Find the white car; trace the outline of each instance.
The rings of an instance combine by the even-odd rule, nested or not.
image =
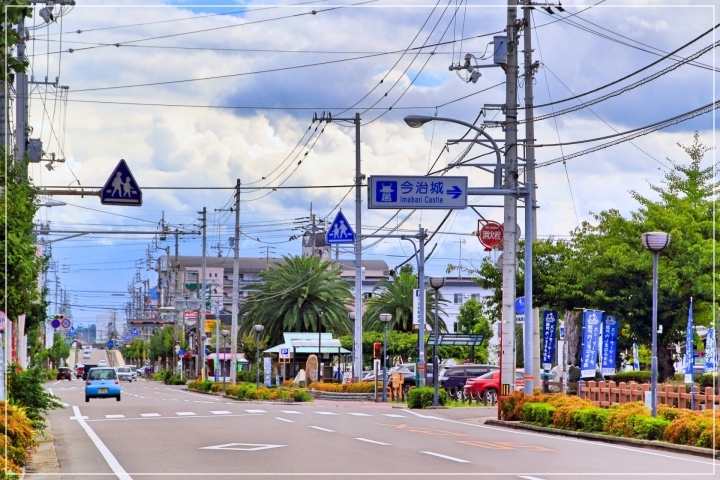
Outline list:
[[[130,370],[132,378],[132,380],[137,380],[138,374],[136,367],[137,366],[131,365],[127,365],[127,366]]]
[[[104,360],[100,360],[98,363],[98,367],[105,367],[107,366],[107,362]]]
[[[119,381],[125,380],[131,382],[132,382],[132,375],[131,370],[129,367],[125,366],[120,366],[122,367],[116,367],[117,377]]]

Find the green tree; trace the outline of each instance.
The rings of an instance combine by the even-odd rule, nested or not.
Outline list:
[[[70,352],[70,345],[66,343],[62,336],[58,332],[54,332],[53,344],[49,351],[48,357],[52,360],[54,368],[56,368],[61,365],[61,360],[69,358]]]
[[[367,308],[363,318],[365,329],[382,331],[383,326],[379,316],[382,312],[391,314],[392,318],[388,325],[388,329],[404,332],[412,332],[413,318],[413,289],[417,289],[417,276],[408,272],[402,272],[392,280],[380,279],[373,290],[373,296],[367,301]],[[435,301],[434,292],[428,288],[426,292],[426,323],[434,325],[434,311]],[[446,314],[442,306],[448,302],[440,296],[438,304],[439,308],[439,317],[438,321],[440,331],[448,331],[442,316]]]
[[[15,45],[19,44],[20,37],[17,31],[17,25],[22,14],[27,18],[32,17],[32,9],[28,0],[2,0],[0,4],[3,14],[3,20],[0,24],[0,59],[3,65],[7,67],[3,69],[2,80],[5,83],[12,83],[16,73],[25,72],[30,64],[27,60],[21,61],[16,58],[12,53]],[[16,8],[18,7],[28,7],[26,8]]]
[[[122,355],[126,362],[130,364],[141,365],[143,360],[147,358],[148,350],[148,345],[146,341],[137,338],[132,340],[129,344],[124,345],[121,350]]]
[[[148,349],[149,358],[154,361],[159,357],[163,363],[169,358],[173,357],[175,341],[174,340],[174,333],[172,325],[168,325],[156,330],[150,338]]]
[[[49,393],[42,385],[45,380],[45,371],[41,368],[29,368],[25,371],[17,364],[12,364],[8,365],[7,376],[7,385],[8,399],[11,404],[17,405],[25,408],[28,418],[31,420],[33,428],[42,432],[46,426],[44,414],[51,409],[64,408],[59,398]]]
[[[352,301],[351,286],[340,275],[341,268],[330,261],[322,261],[319,257],[285,256],[283,264],[273,266],[268,270],[259,274],[261,282],[249,288],[257,291],[240,307],[240,316],[245,315],[240,328],[240,335],[253,335],[253,325],[260,324],[264,325],[264,334],[273,345],[282,341],[282,332],[312,332],[318,330],[318,319],[321,319],[321,330],[339,335],[350,333],[351,329],[347,306]]]

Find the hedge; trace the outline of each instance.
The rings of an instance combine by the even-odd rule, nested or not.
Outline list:
[[[650,371],[626,371],[624,372],[619,372],[614,375],[606,376],[606,380],[613,381],[617,383],[622,382],[629,382],[646,383],[650,381],[651,373]]]
[[[576,430],[587,432],[597,433],[605,431],[605,430],[609,415],[608,409],[598,408],[582,408],[572,412],[571,418]]]
[[[434,397],[434,388],[430,387],[423,387],[419,388],[413,388],[408,391],[408,408],[425,408],[433,405]],[[440,406],[444,406],[448,400],[448,395],[447,391],[441,389],[438,393],[438,401]]]
[[[373,393],[375,390],[375,382],[365,382],[341,384],[336,383],[317,382],[311,385],[313,389],[326,392],[341,393]],[[382,389],[381,385],[377,388]]]
[[[544,403],[526,403],[523,407],[523,417],[526,422],[532,423],[541,426],[547,426],[553,424],[553,415],[556,409],[552,406]]]

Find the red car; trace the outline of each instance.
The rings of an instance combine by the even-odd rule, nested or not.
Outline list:
[[[465,398],[472,398],[481,401],[486,394],[488,403],[495,404],[497,401],[498,393],[500,389],[500,371],[495,370],[474,379],[467,380],[466,384],[463,391]],[[515,389],[524,388],[524,371],[518,369],[515,374]]]

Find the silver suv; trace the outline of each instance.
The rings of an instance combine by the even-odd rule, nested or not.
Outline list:
[[[117,377],[119,381],[125,380],[131,382],[132,382],[132,375],[131,370],[129,367],[125,366],[120,366],[122,367],[116,367]]]

